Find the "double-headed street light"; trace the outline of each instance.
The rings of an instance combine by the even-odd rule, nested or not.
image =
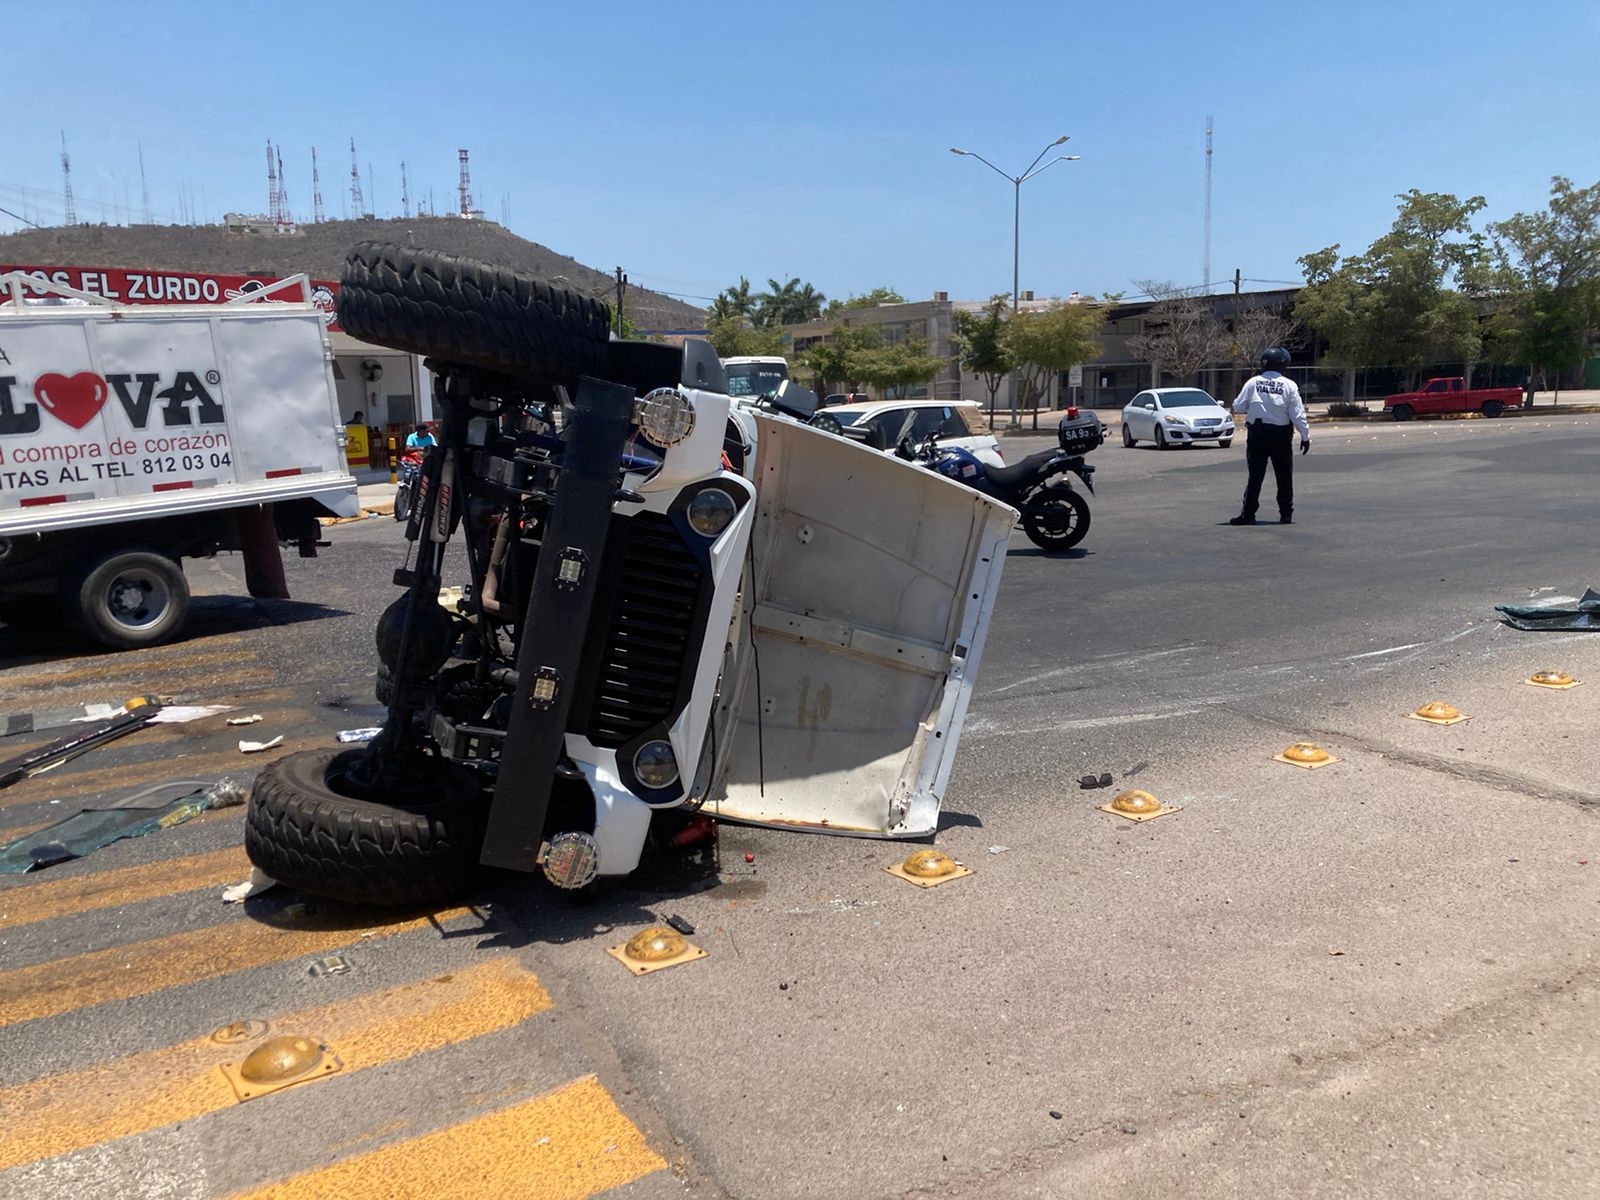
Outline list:
[[[957,155],[974,157],[1014,184],[1013,311],[1017,312],[1019,305],[1020,190],[1022,184],[1059,162],[1078,161],[1081,155],[1061,155],[1047,162],[1040,163],[1051,150],[1066,143],[1069,139],[1068,135],[1063,135],[1045,147],[1025,171],[1015,176],[1009,175],[981,155],[971,151],[952,147],[949,152]]]

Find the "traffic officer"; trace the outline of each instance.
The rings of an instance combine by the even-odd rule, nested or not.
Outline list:
[[[1289,352],[1281,347],[1270,347],[1261,354],[1261,372],[1247,380],[1233,404],[1233,412],[1245,414],[1247,479],[1241,514],[1228,520],[1230,525],[1254,525],[1268,462],[1273,466],[1281,524],[1293,523],[1293,432],[1298,430],[1302,455],[1310,451],[1310,433],[1304,404],[1297,385],[1279,371],[1290,362]]]

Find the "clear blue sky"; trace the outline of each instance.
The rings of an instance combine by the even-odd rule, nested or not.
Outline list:
[[[1486,221],[1543,205],[1553,173],[1586,185],[1600,178],[1600,6],[1593,0],[1414,0],[1207,4],[1188,2],[840,3],[345,3],[13,0],[5,14],[7,117],[0,127],[0,205],[50,224],[61,220],[60,129],[68,136],[79,219],[138,220],[141,207],[136,144],[141,141],[156,219],[176,220],[185,186],[207,221],[228,210],[266,211],[265,141],[282,145],[293,213],[310,217],[310,146],[318,147],[326,211],[338,217],[349,209],[349,138],[356,138],[367,203],[382,215],[400,215],[399,162],[408,161],[413,205],[431,190],[440,211],[455,205],[457,147],[470,148],[477,204],[518,233],[605,271],[620,263],[635,282],[700,301],[738,278],[801,277],[832,297],[888,285],[915,299],[941,289],[968,299],[1010,290],[1013,186],[978,162],[947,153],[962,145],[1015,174],[1060,133],[1083,161],[1058,164],[1022,188],[1021,287],[1040,293],[1135,291],[1134,279],[1201,282],[1205,117],[1215,118],[1212,279],[1298,280],[1297,256],[1333,242],[1358,250],[1389,226],[1396,193],[1412,187],[1487,197]]]

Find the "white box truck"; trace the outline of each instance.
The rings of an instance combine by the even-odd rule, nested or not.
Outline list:
[[[122,649],[155,644],[174,636],[184,623],[190,598],[180,561],[226,550],[243,551],[247,586],[255,596],[286,596],[279,544],[296,543],[303,557],[316,554],[322,514],[353,516],[359,512],[356,482],[347,467],[325,326],[303,275],[223,305],[129,306],[20,273],[0,276],[0,620],[16,624],[66,618],[106,645]]]

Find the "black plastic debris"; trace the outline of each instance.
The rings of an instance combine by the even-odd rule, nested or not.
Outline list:
[[[678,932],[686,936],[692,936],[696,931],[695,926],[680,915],[674,914],[666,918],[667,925]]]
[[[1081,789],[1087,790],[1110,787],[1113,781],[1110,773],[1103,772],[1097,776],[1093,775],[1086,775],[1080,778],[1079,785]]]
[[[1494,608],[1503,615],[1507,624],[1524,631],[1600,631],[1600,593],[1591,588],[1586,590],[1575,606],[1533,606],[1498,605]]]

